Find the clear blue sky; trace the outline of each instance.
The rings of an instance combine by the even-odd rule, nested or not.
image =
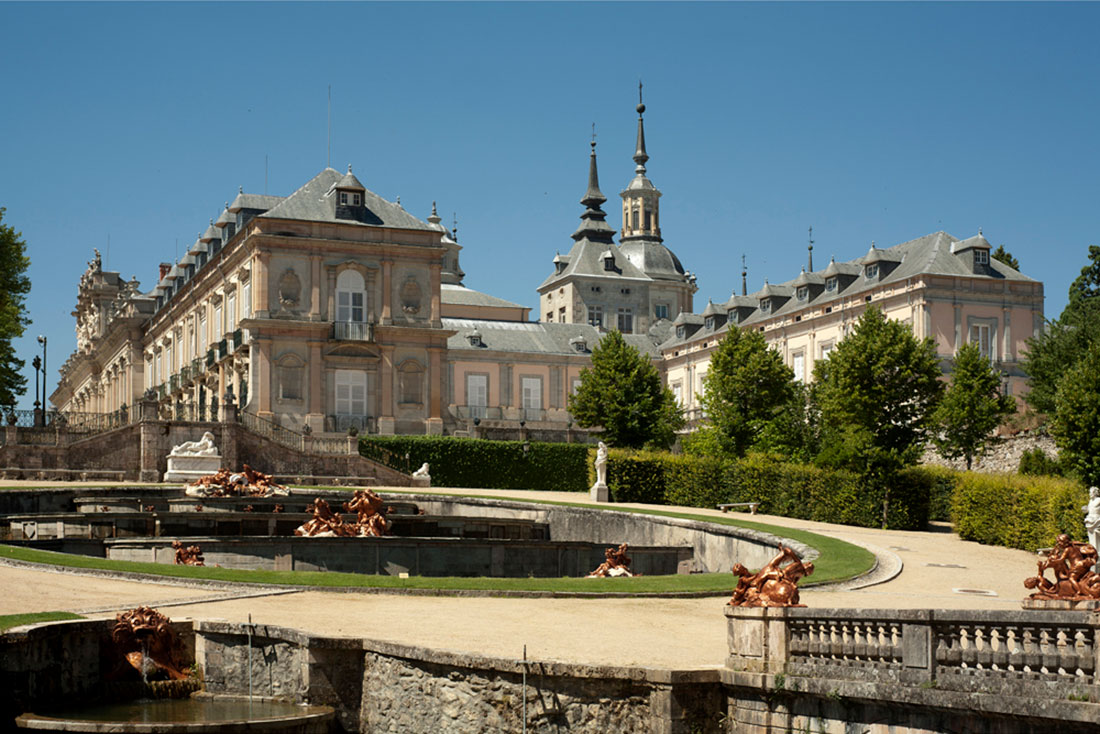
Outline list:
[[[73,310],[79,276],[97,246],[109,267],[152,288],[158,263],[182,254],[240,186],[253,193],[267,192],[286,196],[327,165],[326,98],[332,85],[333,168],[351,165],[365,186],[424,218],[435,199],[447,222],[456,211],[467,286],[533,307],[556,250],[567,251],[582,207],[591,123],[596,122],[601,182],[613,227],[619,228],[618,193],[631,178],[638,78],[644,79],[650,179],[662,190],[662,235],[687,268],[699,274],[696,311],[739,288],[740,256],[747,256],[750,289],[795,277],[805,262],[807,227],[814,226],[816,265],[861,256],[873,241],[885,247],[941,229],[961,238],[982,231],[1021,259],[1023,272],[1046,283],[1048,318],[1060,314],[1069,286],[1098,237],[1100,4],[1069,4],[732,4],[706,3],[114,4],[1,4],[0,206],[29,244],[32,325],[17,347],[29,366],[38,333],[49,336],[49,382],[75,346]]]

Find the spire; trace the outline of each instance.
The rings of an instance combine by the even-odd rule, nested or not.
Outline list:
[[[588,181],[588,186],[584,196],[580,202],[586,207],[586,211],[581,215],[582,222],[571,237],[578,241],[587,237],[590,241],[605,243],[612,246],[614,232],[605,221],[606,214],[600,207],[606,200],[599,187],[597,166],[595,132],[590,144],[591,148]]]
[[[808,271],[813,273],[812,254],[814,241],[812,237],[812,225],[809,228],[808,261]]]
[[[645,165],[649,158],[646,152],[645,144],[643,114],[646,108],[642,100],[642,82],[639,80],[639,103],[636,108],[639,115],[638,122],[636,149],[633,159],[637,163],[636,173],[645,174],[646,170]]]
[[[742,270],[741,274],[742,278],[742,296],[747,296],[747,271],[745,255],[743,253],[742,258]]]

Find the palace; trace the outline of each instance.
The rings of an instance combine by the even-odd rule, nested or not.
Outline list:
[[[989,243],[979,234],[963,241],[939,232],[815,271],[811,263],[796,279],[748,295],[742,270],[741,294],[694,314],[695,278],[665,244],[660,230],[659,191],[647,176],[643,105],[639,103],[634,177],[622,192],[622,235],[617,245],[604,211],[593,141],[581,220],[567,254],[553,257],[553,271],[538,288],[540,321],[529,321],[531,309],[464,287],[457,232],[447,232],[435,210],[423,221],[365,188],[353,173],[325,168],[288,197],[238,193],[177,263],[163,263],[151,291],[102,268],[98,252],[80,281],[76,309],[77,349],[64,364],[51,403],[61,411],[124,414],[146,395],[156,396],[163,417],[215,421],[224,402],[284,428],[314,434],[359,431],[384,434],[531,435],[551,439],[568,437],[573,427],[566,403],[603,332],[615,328],[654,360],[691,419],[699,417],[697,398],[712,350],[728,328],[758,328],[803,381],[811,378],[813,361],[824,357],[869,303],[935,340],[946,371],[958,345],[976,340],[1017,395],[1024,385],[1018,357],[1042,324],[1043,285],[990,258]]]

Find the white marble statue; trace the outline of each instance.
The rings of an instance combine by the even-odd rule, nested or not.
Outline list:
[[[412,478],[422,479],[426,479],[430,480],[429,467],[429,463],[425,462],[420,468],[412,473]]]
[[[601,441],[598,444],[598,449],[594,464],[597,476],[597,484],[606,485],[607,473],[607,468],[608,450],[606,444]]]
[[[1094,547],[1098,547],[1098,534],[1100,534],[1100,488],[1094,486],[1089,488],[1089,503],[1081,509],[1086,513],[1084,521],[1085,528],[1088,535],[1089,543]]]
[[[214,435],[209,431],[204,433],[200,440],[185,442],[174,447],[168,455],[173,457],[180,456],[218,456],[218,451],[214,444]]]
[[[594,462],[597,478],[596,482],[590,489],[590,500],[598,502],[606,502],[610,500],[609,489],[606,482],[607,478],[607,468],[608,450],[606,444],[602,441],[598,443],[597,455]]]

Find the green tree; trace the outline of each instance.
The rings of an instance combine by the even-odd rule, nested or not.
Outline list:
[[[1100,341],[1092,344],[1081,359],[1066,372],[1058,387],[1055,402],[1055,409],[1051,424],[1051,432],[1060,450],[1060,463],[1087,483],[1093,485],[1100,484]]]
[[[882,493],[884,526],[889,512],[889,490],[898,470],[915,462],[928,437],[932,413],[942,393],[941,373],[932,339],[917,340],[908,325],[887,319],[877,308],[868,307],[851,333],[838,344],[826,360],[819,360],[815,366],[815,397],[820,416],[822,450],[818,458],[820,463],[850,469],[861,473],[869,490]]]
[[[965,458],[967,470],[971,469],[974,457],[979,456],[996,440],[993,432],[1003,419],[1015,411],[1015,400],[1000,393],[1000,377],[987,359],[983,357],[977,344],[972,343],[962,346],[956,355],[950,385],[935,411],[934,420],[937,431],[935,442],[940,454],[949,459]]]
[[[701,404],[721,446],[730,453],[741,457],[767,434],[772,442],[785,432],[772,425],[792,420],[789,414],[800,395],[796,388],[793,371],[785,365],[779,353],[768,347],[762,334],[756,331],[745,331],[732,327],[713,353],[703,383]]]
[[[1027,352],[1023,359],[1023,367],[1029,378],[1029,391],[1025,399],[1036,412],[1054,414],[1059,380],[1080,360],[1092,344],[1100,340],[1100,287],[1100,246],[1092,245],[1089,249],[1089,262],[1069,288],[1069,302],[1057,320],[1047,322],[1046,327],[1038,338],[1029,338]]]
[[[637,448],[648,446],[666,448],[673,442],[675,431],[684,425],[682,413],[671,391],[662,385],[659,373],[649,357],[627,343],[619,331],[610,331],[592,351],[592,367],[582,370],[580,386],[568,400],[568,409],[579,427],[601,426],[608,444],[624,448]]]
[[[1018,260],[1001,244],[990,254],[992,258],[999,261],[1017,271],[1020,271],[1020,265]]]
[[[30,288],[30,281],[26,274],[30,263],[25,251],[26,246],[20,233],[10,226],[3,224],[5,209],[0,206],[0,405],[11,405],[26,391],[26,379],[21,372],[25,362],[17,358],[11,340],[22,336],[30,320],[26,314],[25,300]]]

